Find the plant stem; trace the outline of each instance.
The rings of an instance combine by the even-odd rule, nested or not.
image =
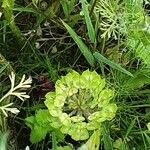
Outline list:
[[[55,132],[52,132],[52,150],[57,150],[57,144]]]
[[[1,103],[5,98],[6,98],[13,92],[11,90],[7,92],[0,100]]]
[[[94,0],[92,7],[89,14],[91,16],[93,12],[94,8],[96,4],[97,0]]]

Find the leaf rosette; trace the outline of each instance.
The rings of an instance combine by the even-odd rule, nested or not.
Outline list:
[[[65,76],[63,76],[59,81],[58,79],[55,85],[55,92],[50,92],[46,95],[46,99],[45,103],[49,110],[51,117],[55,120],[55,124],[53,121],[51,124],[54,128],[60,128],[60,129],[62,133],[70,135],[73,139],[77,141],[81,140],[85,140],[89,138],[90,131],[91,132],[95,130],[100,129],[101,125],[102,122],[113,119],[117,110],[117,105],[114,103],[110,103],[110,101],[113,97],[114,95],[114,91],[105,87],[106,85],[105,79],[103,79],[94,71],[92,72],[88,70],[85,70],[81,75],[75,71],[73,71]]]

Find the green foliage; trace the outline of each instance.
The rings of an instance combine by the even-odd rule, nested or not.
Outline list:
[[[101,123],[107,120],[111,120],[115,115],[117,108],[116,104],[110,102],[114,94],[114,91],[110,89],[106,88],[104,90],[105,84],[106,86],[105,80],[100,77],[95,71],[91,72],[88,70],[82,73],[82,75],[78,74],[77,72],[73,71],[60,79],[56,83],[55,88],[56,92],[50,92],[46,95],[46,99],[45,103],[48,108],[51,115],[51,116],[58,122],[50,124],[55,128],[60,128],[61,132],[65,134],[69,134],[73,139],[77,141],[81,140],[85,140],[89,138],[90,132],[91,132],[100,128],[101,127]]]
[[[32,0],[33,5],[36,7],[37,7],[37,5],[42,1],[40,0]]]
[[[96,58],[100,65],[101,63],[101,62],[106,64],[110,66],[112,68],[120,71],[121,72],[122,72],[128,75],[133,77],[133,75],[128,71],[120,66],[120,65],[113,62],[109,60],[99,53],[97,52],[96,52],[93,54],[95,58]]]
[[[3,0],[2,6],[4,9],[4,15],[7,22],[8,25],[9,23],[9,26],[11,29],[14,35],[18,38],[18,42],[22,42],[23,37],[21,32],[17,26],[16,25],[14,19],[13,10],[15,2],[15,0],[10,0],[12,1],[7,0]]]
[[[99,14],[100,16],[100,24],[99,28],[100,28],[102,32],[101,36],[102,38],[111,39],[109,38],[114,37],[114,39],[117,39],[118,37],[118,35],[120,31],[119,22],[120,17],[121,19],[121,13],[120,8],[121,10],[121,5],[119,5],[119,0],[97,0],[95,10],[95,12]]]
[[[57,147],[57,150],[72,150],[72,148],[68,146],[63,146],[65,147]]]
[[[0,53],[0,76],[4,70],[7,70],[5,71],[9,73],[13,72],[14,72],[14,71],[10,63],[10,62],[7,61],[4,56]]]
[[[125,145],[122,139],[120,138],[116,140],[113,144],[113,148],[116,150],[127,150]]]
[[[34,115],[36,116],[32,116],[28,117],[25,119],[26,123],[27,126],[30,127],[31,131],[30,138],[30,140],[32,143],[36,143],[40,141],[45,138],[46,135],[51,131],[53,131],[57,133],[57,135],[58,139],[62,139],[63,137],[63,136],[59,131],[55,131],[55,129],[54,129],[50,126],[51,118],[50,114],[49,114],[48,110],[40,110]]]
[[[102,31],[101,37],[106,39],[110,39],[111,37],[115,39],[118,39],[120,35],[122,35],[126,36],[126,43],[125,43],[132,53],[134,53],[136,57],[141,59],[145,65],[150,65],[150,56],[149,58],[150,53],[149,49],[150,47],[149,36],[150,38],[149,27],[149,19],[143,8],[143,0],[138,0],[132,1],[134,0],[116,1],[112,0],[112,1],[109,0],[101,1],[98,0],[96,4],[95,11],[96,13],[100,14],[101,20],[100,26],[100,30]]]
[[[6,65],[0,66],[0,74],[7,68],[8,64],[9,63],[4,64]]]
[[[150,132],[150,123],[149,124],[148,122],[147,127]]]
[[[79,148],[77,149],[80,150],[99,150],[100,142],[100,132],[102,131],[97,130],[95,131],[94,132],[85,144],[84,144]]]
[[[79,37],[69,25],[67,25],[63,20],[62,22],[63,24],[67,30],[70,34],[71,36],[74,40],[78,46],[80,50],[85,57],[88,62],[91,66],[94,66],[94,58],[92,54],[87,47]]]
[[[28,145],[26,149],[38,149],[69,150],[73,149],[84,150],[112,149],[117,150],[142,150],[150,149],[150,134],[149,130],[150,112],[150,94],[149,90],[150,78],[150,44],[149,40],[150,36],[149,19],[150,1],[142,0],[82,0],[78,1],[72,0],[26,0],[22,1],[18,0],[2,0],[0,12],[0,51],[9,61],[8,63],[0,53],[0,73],[1,77],[0,90],[1,96],[5,95],[8,89],[6,73],[17,69],[20,78],[24,73],[33,75],[33,88],[29,90],[31,101],[23,104],[23,106],[19,104],[19,110],[23,109],[25,113],[21,113],[18,117],[15,118],[16,122],[11,118],[9,119],[20,127],[15,129],[18,133],[13,133],[19,144],[17,145],[18,149],[24,149],[20,141],[23,133],[27,134],[24,129],[21,121],[25,114],[28,116],[36,111],[35,115],[26,118],[26,124],[31,130],[30,139],[33,144],[26,143],[27,139],[23,141]],[[73,69],[77,70],[81,72],[90,66],[102,74],[108,79],[109,87],[106,83],[105,79],[101,78],[96,72],[87,70],[81,74],[74,71],[59,79],[60,76]],[[6,110],[6,116],[8,110],[14,113],[19,111],[6,105],[5,107],[0,107]],[[45,103],[48,109],[46,109],[43,103],[43,96],[47,93]],[[5,121],[1,120],[1,128],[5,127]],[[44,76],[44,80],[42,83],[38,81]],[[10,123],[9,127],[17,128]],[[37,143],[45,138],[46,137],[45,141]],[[12,94],[18,94],[20,90]],[[145,128],[148,122],[148,130]],[[65,33],[67,29],[69,36]],[[55,88],[52,87],[56,81]],[[29,97],[23,94],[22,96]],[[74,146],[74,139],[76,141]],[[7,97],[4,102],[7,101]]]
[[[134,77],[132,77],[127,80],[126,81],[124,85],[124,88],[129,91],[131,90],[135,90],[141,88],[145,85],[149,85],[150,83],[150,71],[147,67],[147,69],[143,69],[139,70],[135,73],[134,72]]]
[[[54,18],[56,15],[58,11],[60,6],[61,6],[60,1],[61,0],[56,0],[51,4],[53,5],[49,5],[48,8],[45,9],[44,7],[44,9],[45,11],[41,14],[42,13],[38,13],[35,25],[34,25],[37,29],[41,24],[41,23],[47,19],[49,17],[50,18]]]
[[[89,38],[90,39],[92,43],[96,43],[96,36],[93,25],[92,24],[91,17],[90,19],[88,7],[89,6],[86,0],[80,0],[80,1],[82,5],[82,9],[86,24],[88,30],[88,34]]]
[[[49,120],[48,122],[49,114],[47,110],[39,110],[36,114],[35,116],[31,116],[26,118],[26,125],[31,128],[30,140],[33,144],[34,143],[38,142],[45,138],[46,134],[50,131],[52,130],[49,125]]]
[[[104,122],[103,124],[102,122],[102,131],[104,144],[104,148],[108,150],[112,150],[113,149],[110,135],[108,124],[108,122]]]
[[[125,24],[124,29],[125,33],[127,36],[127,46],[131,49],[132,49],[136,56],[137,57],[141,59],[142,59],[143,63],[147,65],[150,65],[150,50],[149,52],[150,44],[149,39],[150,35],[149,30],[149,21],[148,17],[145,13],[143,7],[143,0],[136,0],[134,1],[130,0],[126,0],[125,3],[125,11],[122,23]]]
[[[64,12],[66,18],[69,19],[69,15],[70,15],[73,9],[75,2],[75,0],[62,0],[60,1]]]

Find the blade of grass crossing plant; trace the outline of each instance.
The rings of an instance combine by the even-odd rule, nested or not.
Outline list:
[[[8,65],[8,63],[6,64],[0,68],[0,74],[5,70]]]
[[[149,145],[150,145],[150,136],[146,133],[144,131],[144,134]]]
[[[128,128],[126,133],[125,138],[127,138],[132,129],[135,125],[136,121],[137,118],[134,118]]]
[[[65,15],[67,19],[68,17],[69,19],[69,16],[71,12],[72,11],[74,6],[75,0],[70,0],[72,1],[68,0],[62,0],[60,1]]]
[[[61,2],[61,3],[64,13],[66,17],[67,19],[69,15],[69,9],[68,11],[67,3],[63,0]]]
[[[80,50],[88,62],[91,66],[94,66],[94,58],[92,54],[85,44],[84,43],[74,31],[71,27],[66,24],[63,20],[61,20],[63,24],[71,36],[74,40],[78,46]]]
[[[137,119],[138,129],[139,127],[139,133],[140,133],[142,138],[141,139],[141,143],[143,140],[143,149],[147,150],[145,149],[147,149],[146,141],[144,140],[146,140],[144,136],[144,134],[142,130],[141,123],[139,120],[139,119],[138,115],[136,119]],[[140,135],[139,134],[139,136],[140,136]]]
[[[95,25],[94,29],[95,27],[95,37],[97,35],[100,24],[100,19],[99,14],[95,13],[96,20]]]
[[[7,26],[7,21],[5,20],[3,20],[3,41],[5,44],[6,40],[6,32],[7,34],[6,30]]]
[[[13,11],[24,12],[33,13],[37,14],[38,12],[35,10],[31,8],[25,7],[17,7],[13,8]]]
[[[108,122],[104,122],[102,125],[102,132],[104,144],[104,149],[107,150],[113,150],[113,148],[110,135],[109,131]]]
[[[133,77],[133,76],[130,72],[123,68],[119,65],[109,60],[105,57],[99,53],[97,52],[96,52],[93,54],[96,59],[100,65],[101,61],[102,62],[110,66],[110,67],[119,71]]]
[[[92,24],[92,23],[91,19],[89,15],[88,4],[86,0],[80,0],[80,1],[82,5],[82,9],[84,16],[86,24],[88,31],[88,35],[92,43],[95,43],[96,41],[96,37],[93,25]]]

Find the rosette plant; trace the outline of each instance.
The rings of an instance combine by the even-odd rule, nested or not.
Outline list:
[[[114,95],[114,91],[106,87],[106,81],[99,76],[95,71],[85,70],[81,75],[75,71],[69,73],[56,82],[55,87],[55,92],[51,92],[47,93],[46,98],[45,104],[48,108],[50,115],[51,120],[50,125],[54,128],[60,129],[63,134],[67,134],[71,136],[76,141],[88,139],[92,132],[96,131],[101,129],[101,125],[103,121],[109,120],[108,121],[113,119],[117,110],[117,105],[110,102]]]

